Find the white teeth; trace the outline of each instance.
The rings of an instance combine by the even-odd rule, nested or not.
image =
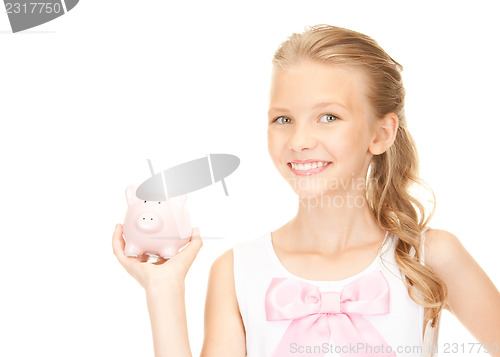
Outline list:
[[[295,170],[301,170],[305,171],[328,165],[328,163],[326,162],[312,162],[314,163],[300,164],[291,163],[292,168]]]

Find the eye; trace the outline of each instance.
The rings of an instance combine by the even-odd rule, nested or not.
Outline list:
[[[288,117],[284,116],[280,116],[273,120],[273,123],[278,121],[279,123],[281,124],[285,124],[281,122],[279,122],[280,119],[285,119],[290,120]]]
[[[158,203],[159,204],[161,204],[160,200]]]
[[[327,122],[333,122],[339,119],[338,117],[332,114],[325,114],[321,116],[321,118],[325,118],[326,117]]]
[[[146,201],[145,199],[144,203],[148,202]]]

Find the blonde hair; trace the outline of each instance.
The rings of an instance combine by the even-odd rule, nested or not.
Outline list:
[[[275,70],[307,60],[362,69],[367,76],[369,90],[368,95],[375,118],[381,118],[390,113],[395,113],[400,120],[394,144],[385,152],[372,158],[367,176],[367,202],[382,228],[396,235],[398,239],[395,251],[396,262],[405,276],[405,282],[409,295],[416,303],[429,309],[425,317],[425,324],[432,319],[431,327],[435,327],[447,298],[446,284],[431,268],[421,264],[421,237],[436,208],[434,192],[429,188],[434,198],[432,211],[425,221],[425,208],[410,192],[411,183],[426,186],[426,182],[418,177],[419,163],[416,145],[408,129],[404,111],[405,90],[403,86],[401,74],[402,66],[394,60],[370,37],[354,31],[329,25],[315,25],[300,34],[294,33],[276,50],[272,63]]]

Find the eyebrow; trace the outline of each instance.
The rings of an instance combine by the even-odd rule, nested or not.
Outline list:
[[[311,108],[314,109],[315,109],[331,105],[337,105],[347,110],[347,109],[343,104],[336,102],[320,102],[322,103],[318,103]],[[268,112],[275,111],[287,111],[287,109],[286,108],[276,107],[271,107]]]

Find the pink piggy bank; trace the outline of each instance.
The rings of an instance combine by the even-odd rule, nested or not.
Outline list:
[[[160,256],[166,259],[173,257],[179,250],[189,242],[192,232],[190,217],[185,205],[187,199],[187,195],[182,195],[162,201],[147,201],[139,199],[136,195],[137,186],[131,185],[126,188],[126,198],[128,206],[123,226],[123,234],[125,242],[125,255],[130,256],[137,257],[144,254],[155,257]]]

